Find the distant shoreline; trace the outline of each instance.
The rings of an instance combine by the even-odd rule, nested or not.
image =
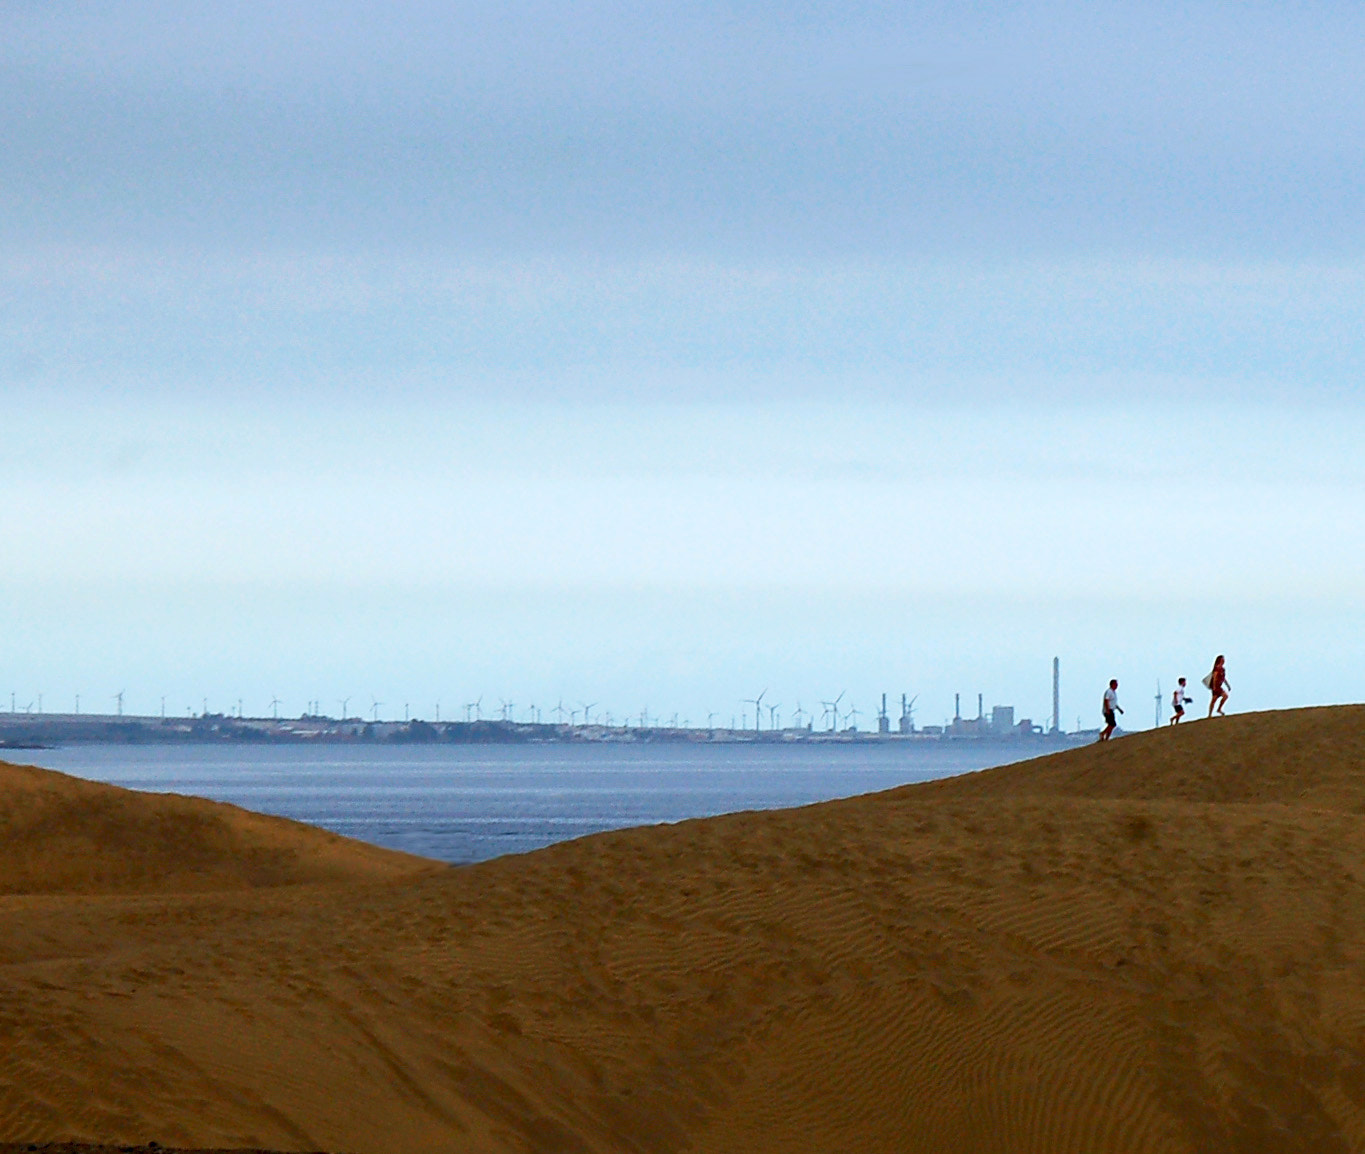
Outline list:
[[[404,722],[306,716],[298,718],[242,718],[219,714],[182,718],[80,714],[0,713],[0,751],[43,748],[72,743],[138,744],[479,744],[667,742],[705,744],[836,744],[868,743],[909,746],[961,742],[1020,745],[1042,750],[1068,747],[1093,740],[1093,733],[1025,732],[1016,727],[999,733],[985,726],[964,727],[963,732],[881,732],[852,729],[818,730],[812,727],[759,730],[722,727],[554,724],[492,720],[433,722],[414,720]]]

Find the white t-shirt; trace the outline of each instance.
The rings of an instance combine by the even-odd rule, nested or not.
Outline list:
[[[1104,694],[1104,710],[1116,711],[1118,707],[1117,691],[1113,688],[1107,688]]]

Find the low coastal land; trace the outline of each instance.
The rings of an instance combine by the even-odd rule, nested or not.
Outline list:
[[[33,768],[0,765],[0,1143],[0,1152],[50,1143],[343,1153],[848,1150],[874,1152],[1365,1152],[1365,707],[1340,707],[1207,720],[954,778],[793,810],[742,814],[597,835],[525,855],[455,869],[205,800],[136,793]]]
[[[372,720],[307,715],[297,718],[257,718],[210,714],[184,718],[18,712],[0,712],[0,750],[30,749],[75,744],[378,744],[389,745],[581,743],[674,743],[697,744],[773,743],[843,743],[936,744],[942,742],[989,741],[1038,750],[1067,747],[1092,741],[1099,730],[1069,732],[1047,730],[1026,718],[1016,723],[1011,708],[1003,722],[993,714],[974,718],[957,718],[947,725],[914,728],[906,717],[894,724],[885,716],[876,730],[859,729],[844,718],[840,727],[816,728],[814,724],[768,728],[736,728],[716,726],[611,721],[557,723],[488,719],[468,721]]]

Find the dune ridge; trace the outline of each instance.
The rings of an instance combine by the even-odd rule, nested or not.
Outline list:
[[[294,868],[244,874],[229,838],[188,869],[142,870],[135,886],[61,864],[43,893],[41,835],[0,902],[0,1139],[289,1151],[595,1151],[1200,1152],[1365,1152],[1365,707],[1343,707],[1202,721],[963,777],[789,811],[744,814],[606,834],[457,870],[369,855],[285,823],[256,828],[240,810],[221,815],[238,837],[293,851]],[[143,823],[208,821],[214,806],[137,795],[98,802]],[[85,793],[66,783],[32,831],[74,829],[96,844]],[[0,771],[0,804],[47,781],[43,771]]]
[[[298,822],[266,816],[228,805],[180,795],[146,793],[84,780],[50,770],[0,763],[0,894],[77,894],[202,891],[400,877],[437,868],[427,860],[360,843]]]
[[[54,1143],[0,1143],[0,1154],[275,1154],[271,1151],[239,1149],[233,1150],[188,1149],[180,1148],[170,1149],[157,1144],[133,1146],[116,1146],[71,1142]]]

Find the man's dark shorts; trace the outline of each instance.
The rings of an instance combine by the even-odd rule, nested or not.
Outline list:
[[[1104,712],[1104,717],[1107,727],[1114,727],[1117,725],[1115,712],[1107,708]]]

